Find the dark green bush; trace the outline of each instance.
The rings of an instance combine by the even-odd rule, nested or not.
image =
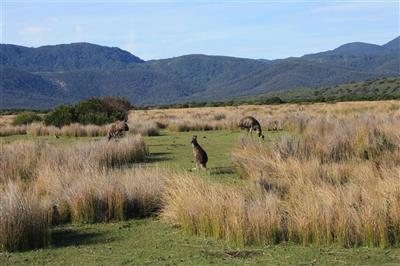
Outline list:
[[[47,115],[45,121],[46,125],[54,125],[58,127],[72,123],[91,124],[101,125],[119,120],[123,120],[127,118],[128,114],[128,110],[132,108],[131,104],[126,99],[118,97],[112,97],[108,96],[103,98],[93,98],[82,101],[73,106],[67,106],[63,105],[58,107],[52,112]]]
[[[12,125],[16,126],[21,125],[25,125],[30,124],[33,122],[37,122],[42,121],[42,117],[32,112],[22,112],[14,117],[12,123]]]
[[[72,106],[62,105],[57,107],[56,108],[56,109],[45,116],[45,124],[48,125],[53,125],[59,127],[70,124],[76,121],[76,119],[75,108]]]

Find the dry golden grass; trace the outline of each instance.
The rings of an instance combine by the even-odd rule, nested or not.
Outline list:
[[[153,121],[147,121],[143,122],[128,122],[129,129],[129,133],[132,134],[138,134],[144,136],[156,136],[160,135],[159,128],[157,124]]]
[[[161,190],[165,173],[154,169],[149,170],[124,168],[114,169],[114,167],[125,167],[133,163],[143,161],[149,152],[141,136],[131,136],[117,141],[99,141],[73,145],[69,147],[58,147],[34,141],[22,142],[16,142],[0,145],[0,186],[2,190],[0,202],[0,243],[2,249],[13,251],[44,246],[48,242],[47,229],[50,224],[56,224],[69,221],[81,223],[106,222],[113,220],[120,220],[135,216],[148,216],[160,208]]]
[[[311,120],[300,137],[282,138],[274,143],[269,149],[251,140],[243,140],[232,153],[233,161],[243,173],[243,177],[256,181],[266,194],[276,196],[286,208],[286,213],[280,214],[287,227],[284,233],[286,239],[305,244],[314,243],[321,244],[340,243],[345,246],[369,245],[374,246],[391,246],[400,244],[400,134],[398,130],[400,123],[400,117],[394,114],[376,117],[371,115],[339,119],[335,118]]]
[[[4,250],[17,250],[42,246],[47,242],[47,226],[63,222],[84,223],[103,222],[152,215],[160,212],[163,220],[180,226],[187,233],[230,240],[242,246],[249,244],[269,244],[287,241],[304,244],[338,244],[348,247],[364,245],[385,247],[400,245],[400,105],[398,101],[327,104],[225,107],[136,111],[130,113],[129,121],[132,132],[155,136],[162,127],[173,131],[235,129],[238,121],[245,115],[254,115],[265,129],[284,129],[291,134],[266,144],[250,139],[242,139],[230,155],[246,184],[240,187],[206,181],[199,175],[183,173],[172,173],[162,169],[137,168],[132,163],[144,160],[149,153],[141,136],[129,136],[117,141],[96,141],[64,147],[58,147],[38,142],[18,142],[0,145],[0,187],[3,191],[0,203],[2,224],[0,239]],[[102,134],[104,127],[73,125],[61,129],[33,124],[26,130],[33,135],[51,135],[86,136]],[[24,216],[24,225],[18,225],[17,216]]]
[[[130,131],[134,134],[140,134],[144,136],[154,136],[159,135],[159,129],[167,128],[172,131],[217,130],[237,130],[237,124],[242,117],[250,115],[256,117],[260,122],[264,131],[271,130],[285,130],[301,134],[308,122],[326,115],[338,118],[345,117],[349,115],[361,115],[371,113],[377,114],[394,113],[398,113],[400,109],[400,101],[378,101],[376,102],[346,102],[331,104],[320,103],[312,104],[258,105],[250,105],[219,107],[209,107],[176,109],[134,110],[129,113],[129,123]],[[54,135],[75,137],[88,136],[106,136],[109,125],[99,126],[74,124],[60,128],[49,126],[45,126],[41,123],[34,123],[26,127],[14,127],[10,125],[11,118],[7,116],[0,116],[0,136],[27,133],[34,136],[49,135]]]
[[[256,189],[240,189],[218,184],[213,184],[200,179],[197,175],[177,175],[167,181],[164,196],[164,207],[161,216],[164,221],[178,225],[182,228],[184,232],[191,234],[196,234],[205,237],[213,237],[233,241],[241,246],[251,243],[261,244],[266,243],[274,243],[284,239],[284,226],[281,213],[284,213],[284,208],[279,199],[274,195],[265,194]]]
[[[61,127],[61,129],[53,126],[46,126],[41,123],[33,123],[27,126],[27,134],[34,136],[56,136],[79,137],[89,137],[106,136],[108,129],[108,125],[104,126],[90,125],[73,124]]]
[[[25,126],[16,126],[6,125],[0,127],[0,137],[15,135],[23,135],[27,133],[27,127]]]
[[[152,122],[156,124],[158,128],[167,128],[172,131],[211,130],[237,130],[237,124],[242,117],[250,115],[256,117],[260,122],[264,131],[276,129],[279,130],[286,130],[292,132],[301,133],[309,122],[319,117],[328,116],[339,118],[344,118],[349,115],[359,116],[365,114],[388,114],[386,113],[398,114],[400,109],[400,101],[378,101],[376,102],[345,102],[333,104],[320,103],[303,105],[299,104],[271,105],[250,105],[219,107],[209,107],[178,109],[146,110],[137,110],[129,112],[129,119],[130,123],[143,123],[140,121]]]
[[[0,246],[2,250],[14,251],[19,250],[19,251],[24,250],[44,247],[48,244],[50,237],[48,230],[48,214],[45,208],[41,204],[36,195],[29,190],[25,191],[17,183],[9,183],[0,189]]]
[[[19,181],[24,180],[28,180],[35,176],[38,161],[42,150],[44,146],[44,143],[38,142],[29,142],[17,141],[10,144],[0,144],[0,184],[5,183],[10,180]]]
[[[115,220],[123,220],[127,218],[138,217],[144,217],[154,213],[160,208],[161,194],[166,173],[158,169],[144,169],[140,168],[113,170],[102,169],[95,166],[86,166],[80,169],[72,168],[68,167],[64,168],[48,168],[41,169],[37,180],[34,185],[35,188],[42,197],[43,201],[47,203],[48,207],[57,206],[61,222],[85,223],[104,222]]]
[[[13,118],[14,120],[15,115],[0,115],[0,137],[8,136],[13,135],[22,135],[27,133],[27,129],[25,125],[17,126],[13,126],[12,124]]]
[[[271,107],[283,113],[285,118],[281,123],[283,128],[293,133],[292,137],[282,137],[267,146],[251,139],[242,139],[232,153],[232,159],[243,177],[249,180],[245,188],[232,188],[225,185],[209,183],[201,180],[196,176],[181,175],[169,180],[166,187],[164,197],[165,202],[162,216],[164,221],[179,225],[187,233],[231,240],[242,246],[248,244],[268,244],[286,241],[304,244],[339,244],[346,247],[351,247],[363,245],[387,247],[400,245],[400,130],[400,116],[398,102],[381,102],[379,103],[352,103],[329,105],[311,105],[291,115],[292,106]],[[253,107],[252,112],[258,111],[259,120],[267,119],[259,111],[267,107]],[[278,119],[274,113],[270,120]]]

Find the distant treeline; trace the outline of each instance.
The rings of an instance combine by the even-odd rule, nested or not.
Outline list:
[[[305,103],[331,103],[347,101],[366,101],[389,100],[400,99],[400,77],[382,77],[384,78],[371,79],[359,82],[354,82],[321,88],[310,88],[297,90],[269,93],[256,96],[251,96],[239,98],[227,101],[207,101],[199,102],[179,103],[164,105],[137,106],[132,109],[139,109],[143,110],[156,109],[182,108],[201,107],[236,106],[247,104],[260,105],[264,105],[296,103],[298,104]],[[99,99],[90,101],[88,99],[87,102],[83,101],[83,108],[78,108],[88,112],[85,105],[90,105],[92,109],[96,106],[97,110],[92,112],[98,113],[103,105]],[[20,112],[27,111],[45,113],[51,112],[48,110],[22,110],[15,109],[0,111],[1,115],[20,113]],[[127,108],[129,102],[125,98],[103,97],[103,103],[106,102],[116,101],[122,101],[124,106],[122,109]],[[93,117],[89,120],[94,121],[99,125],[115,115],[108,115],[99,119]],[[104,107],[109,111],[110,107]],[[109,105],[110,104],[106,104],[102,107]]]
[[[370,101],[389,100],[393,100],[400,99],[400,94],[392,95],[346,95],[338,97],[324,97],[296,99],[292,99],[284,100],[279,97],[262,98],[255,100],[239,100],[227,101],[205,102],[194,102],[178,104],[163,105],[147,106],[137,107],[136,109],[146,110],[155,109],[164,109],[183,108],[206,107],[236,106],[245,105],[267,105],[286,104],[290,104],[294,103],[298,104],[307,103],[330,103],[352,101]]]
[[[330,103],[352,101],[368,101],[391,100],[400,100],[400,92],[399,94],[383,95],[345,95],[338,97],[320,97],[312,98],[286,99],[284,100],[279,97],[262,98],[255,100],[236,100],[226,101],[204,102],[198,102],[180,103],[165,105],[137,106],[131,109],[143,110],[158,109],[192,108],[197,107],[218,107],[229,106],[252,105],[267,105],[288,104],[292,104],[294,103],[299,104],[306,103],[304,104],[315,103]],[[52,112],[49,110],[41,110],[19,109],[11,109],[9,110],[0,110],[0,115],[8,115],[17,114],[23,112],[46,113]]]

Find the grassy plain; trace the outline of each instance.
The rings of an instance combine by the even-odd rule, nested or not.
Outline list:
[[[117,222],[90,224],[65,224],[51,228],[51,245],[46,248],[21,252],[0,252],[0,265],[164,265],[330,265],[400,265],[400,248],[361,247],[345,248],[336,244],[328,245],[303,245],[288,243],[269,245],[249,245],[244,248],[237,245],[232,242],[185,234],[176,226],[167,224],[154,217]],[[197,135],[200,143],[209,155],[208,171],[202,172],[200,176],[212,182],[241,186],[246,180],[240,178],[231,160],[231,153],[235,145],[244,133],[233,129],[202,131],[177,131],[161,128],[159,136],[149,136],[143,137],[150,151],[149,157],[141,164],[152,167],[168,167],[178,171],[190,172],[194,165],[190,143],[191,135]],[[53,136],[14,135],[0,138],[0,143],[11,143],[17,140],[25,140],[40,139],[52,145],[66,147],[78,142],[91,142],[104,137],[69,137],[61,136],[57,139]],[[272,141],[283,135],[297,134],[287,130],[266,132],[265,146],[270,145]],[[368,103],[362,106],[368,111]],[[274,107],[278,112],[280,107]]]

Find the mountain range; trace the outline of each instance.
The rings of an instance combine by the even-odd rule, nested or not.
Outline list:
[[[223,56],[213,56],[194,54],[166,59],[145,61],[130,53],[115,47],[108,47],[87,43],[78,43],[46,46],[31,48],[9,44],[0,44],[0,109],[16,108],[47,109],[63,103],[73,103],[85,98],[109,95],[126,97],[134,105],[156,105],[195,101],[218,101],[273,92],[315,87],[320,87],[380,77],[400,76],[400,36],[383,45],[379,45],[357,42],[345,44],[333,50],[291,58],[272,60],[239,58]]]

